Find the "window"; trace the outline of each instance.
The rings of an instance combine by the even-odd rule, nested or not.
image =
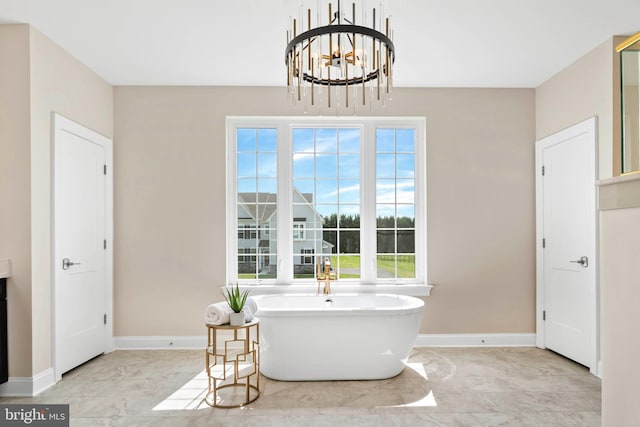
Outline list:
[[[411,129],[384,129],[376,129],[376,227],[377,259],[378,275],[393,278],[414,278],[416,274],[415,265],[415,131]]]
[[[306,265],[314,265],[314,258],[313,254],[315,253],[315,249],[302,249],[301,253],[304,255],[308,255],[306,256],[302,256],[301,263],[301,264]]]
[[[317,260],[328,258],[339,283],[424,283],[426,264],[426,240],[424,119],[385,119],[229,118],[228,123],[228,158],[229,254],[236,254],[234,263],[229,263],[229,283],[264,283],[301,284],[315,282]]]
[[[303,222],[294,221],[293,226],[293,239],[296,240],[305,240],[305,233],[304,235],[305,227],[305,223]]]
[[[238,239],[255,239],[257,238],[256,231],[256,225],[254,224],[239,224],[238,233]]]
[[[232,205],[235,212],[234,230],[237,226],[237,236],[233,251],[236,255],[237,280],[276,279],[277,240],[272,238],[277,227],[277,145],[275,129],[251,128],[249,129],[237,129],[234,145],[235,161],[235,175],[234,179],[235,197]]]
[[[340,273],[339,278],[346,279],[355,279],[360,277],[360,148],[362,137],[362,129],[355,127],[300,127],[293,125],[292,130],[292,180],[293,198],[292,203],[294,214],[305,214],[310,220],[309,240],[315,242],[316,252],[322,257],[330,257],[332,268]],[[294,279],[308,278],[309,273],[305,271],[294,272]],[[296,225],[294,221],[294,240],[296,240]]]

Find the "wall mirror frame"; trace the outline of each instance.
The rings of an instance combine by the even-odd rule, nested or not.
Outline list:
[[[621,150],[621,170],[622,174],[636,173],[640,172],[640,54],[640,31],[616,46],[616,50],[620,56],[621,106],[621,139],[622,143]]]

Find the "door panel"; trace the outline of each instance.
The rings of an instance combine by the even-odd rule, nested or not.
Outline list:
[[[538,142],[537,147],[539,159],[545,167],[541,185],[542,198],[537,201],[542,204],[542,231],[545,246],[542,252],[542,300],[545,317],[543,329],[544,335],[544,346],[593,369],[596,357],[595,335],[597,314],[595,297],[596,281],[596,250],[595,119],[589,123],[580,124]],[[584,265],[578,262],[586,256]]]
[[[56,277],[55,286],[56,372],[57,376],[106,351],[106,342],[104,317],[106,313],[106,253],[105,248],[106,226],[106,180],[104,172],[105,158],[105,146],[91,139],[91,133],[80,136],[72,128],[55,129],[55,203],[55,247],[54,266]]]

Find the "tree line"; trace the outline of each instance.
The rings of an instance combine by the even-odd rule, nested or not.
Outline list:
[[[360,232],[349,232],[349,229],[360,228],[360,215],[338,215],[335,213],[324,217],[323,222],[323,239],[336,247],[338,246],[337,237],[337,232],[326,229],[335,229],[339,226],[341,232],[339,250],[340,253],[360,253]],[[397,228],[402,229],[411,229],[404,232],[399,230],[400,237],[397,240],[397,253],[413,253],[415,250],[415,219],[410,217],[397,217]],[[396,240],[394,230],[378,230],[377,235],[377,253],[392,253],[396,252]],[[396,228],[396,218],[393,216],[382,216],[377,218],[377,229],[392,228]]]

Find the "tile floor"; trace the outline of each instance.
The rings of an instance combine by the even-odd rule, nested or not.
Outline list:
[[[64,375],[61,382],[34,398],[2,398],[0,403],[70,403],[71,426],[332,426],[555,426],[600,426],[600,380],[589,373],[587,369],[548,351],[532,348],[415,348],[404,371],[395,378],[379,381],[313,382],[280,382],[261,378],[262,395],[247,407],[236,409],[210,408],[203,400],[207,383],[204,371],[204,350],[118,351],[99,357]]]

